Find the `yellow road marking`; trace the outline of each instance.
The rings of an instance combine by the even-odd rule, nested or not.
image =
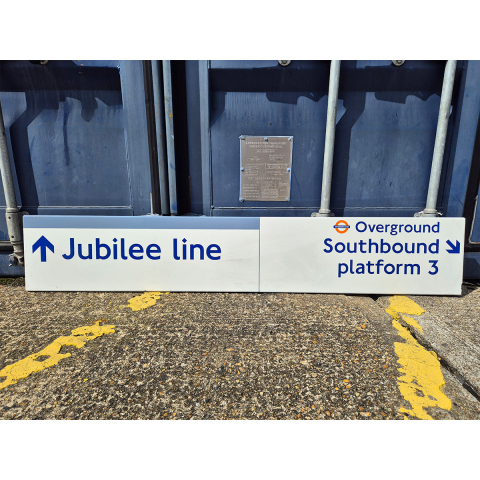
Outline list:
[[[398,357],[398,363],[402,366],[397,370],[403,374],[397,380],[398,387],[403,397],[410,403],[412,408],[409,410],[402,407],[399,412],[407,413],[421,419],[433,419],[424,408],[435,407],[450,410],[452,406],[450,399],[441,391],[445,382],[437,355],[433,352],[427,350],[417,342],[410,332],[397,321],[401,315],[404,320],[421,328],[415,320],[402,314],[421,315],[425,311],[408,297],[400,296],[390,297],[390,305],[386,310],[393,318],[393,326],[397,329],[399,334],[406,342],[402,343],[395,342],[395,351]]]
[[[70,353],[60,354],[61,346],[73,346],[81,349],[87,342],[106,334],[115,333],[114,325],[106,325],[100,326],[98,320],[94,325],[80,327],[71,331],[72,336],[62,336],[56,339],[49,345],[42,350],[27,357],[13,364],[7,366],[0,371],[0,378],[7,377],[0,385],[0,390],[10,385],[17,383],[19,380],[27,377],[31,374],[56,365],[60,360],[71,356]],[[41,361],[36,359],[44,356],[49,357]]]
[[[423,334],[423,327],[414,319],[405,315],[402,315],[402,317],[406,323],[407,323],[415,328],[421,333]]]
[[[416,315],[418,316],[424,313],[424,311],[421,307],[408,297],[396,295],[389,299],[390,303],[389,307],[386,310],[394,319],[399,320],[399,314],[406,313],[404,314]]]
[[[167,294],[170,292],[147,292],[143,294],[132,298],[128,301],[129,305],[126,306],[129,307],[134,311],[137,311],[145,309],[156,304],[157,300],[159,299],[161,295]]]

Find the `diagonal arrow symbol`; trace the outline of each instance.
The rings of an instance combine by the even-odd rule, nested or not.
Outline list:
[[[448,252],[446,253],[459,254],[460,252],[460,243],[457,239],[456,244],[455,246],[451,241],[448,240],[446,242],[449,247],[450,247],[450,251],[449,249],[445,250]]]
[[[47,247],[53,254],[54,252],[54,246],[46,237],[42,235],[33,245],[32,249],[32,253],[33,253],[38,249],[40,248],[41,256],[41,262],[46,262],[46,255]]]

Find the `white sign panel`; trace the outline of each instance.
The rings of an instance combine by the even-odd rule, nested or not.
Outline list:
[[[102,291],[209,291],[401,294],[460,294],[463,270],[464,219],[456,218],[289,218],[133,217],[116,217],[24,216],[24,231],[27,290]]]
[[[264,292],[298,292],[394,294],[460,294],[463,272],[463,244],[465,223],[463,218],[380,218],[376,217],[360,218],[318,218],[262,218],[260,233],[261,250],[260,265],[261,274],[260,290]]]
[[[98,217],[30,216],[24,219],[25,260],[26,268],[26,289],[41,291],[57,290],[70,291],[192,291],[259,292],[259,218],[242,218],[238,219],[195,217]]]

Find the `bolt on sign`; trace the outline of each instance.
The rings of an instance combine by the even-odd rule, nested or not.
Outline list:
[[[240,202],[251,201],[273,201],[290,202],[290,197],[293,137],[280,137],[276,136],[262,137],[241,135],[240,140]]]
[[[27,290],[46,291],[60,290],[89,291],[205,291],[397,294],[460,294],[463,272],[463,245],[465,222],[463,218],[327,218],[159,217],[24,216],[24,229]]]

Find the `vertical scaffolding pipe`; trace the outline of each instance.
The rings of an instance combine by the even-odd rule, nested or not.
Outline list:
[[[168,164],[167,170],[168,170],[170,209],[171,215],[178,215],[177,206],[176,171],[174,139],[173,109],[172,88],[171,61],[167,60],[162,61],[163,70],[164,92],[165,117],[166,133],[166,141]]]
[[[212,194],[211,156],[210,139],[210,93],[209,70],[209,60],[201,60],[198,62],[199,70],[200,110],[200,124],[201,146],[202,180],[203,215],[212,216],[213,203]]]
[[[158,162],[157,143],[155,128],[156,123],[155,118],[152,67],[151,61],[143,59],[142,63],[144,83],[145,107],[149,153],[151,192],[150,196],[151,200],[151,214],[161,214],[161,205]]]
[[[327,118],[323,169],[321,199],[321,203],[319,212],[314,212],[311,216],[320,217],[325,217],[334,216],[330,209],[330,203],[332,176],[334,150],[336,122],[339,86],[340,67],[341,61],[332,59],[330,69],[329,88],[328,97]]]
[[[435,217],[439,215],[436,209],[439,188],[445,147],[449,117],[453,91],[456,66],[457,61],[453,60],[448,60],[446,64],[442,89],[439,113],[431,171],[426,206],[422,212],[415,214],[415,216]]]
[[[10,257],[11,261],[11,265],[24,265],[24,249],[23,244],[22,215],[18,207],[15,193],[13,177],[7,143],[2,109],[0,104],[0,171],[2,179],[4,193],[6,201],[6,222],[10,241],[14,249],[14,254]]]
[[[152,60],[152,71],[155,115],[156,135],[160,185],[161,207],[161,211],[162,215],[170,215],[168,182],[168,163],[167,158],[166,135],[165,121],[164,102],[161,60]]]

